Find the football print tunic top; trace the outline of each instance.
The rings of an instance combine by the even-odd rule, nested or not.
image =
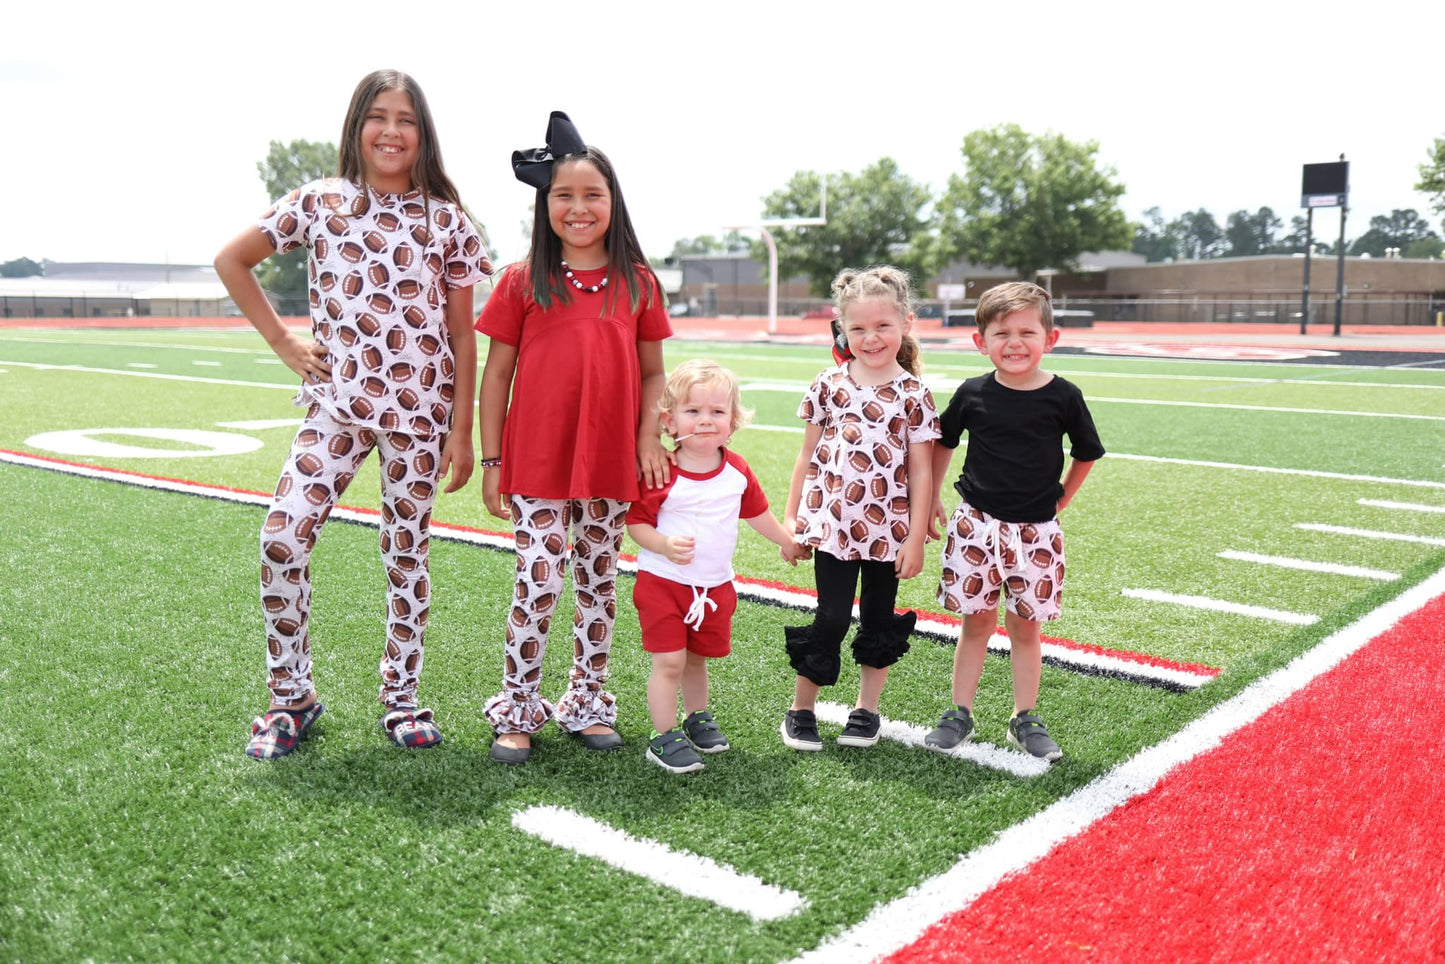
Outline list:
[[[841,559],[893,560],[909,535],[910,518],[907,470],[908,446],[940,437],[939,419],[932,395],[917,376],[905,371],[886,384],[865,387],[852,380],[846,363],[819,373],[800,404],[797,416],[824,429],[807,468],[797,519],[799,541]]]
[[[454,358],[445,321],[446,290],[473,286],[492,271],[482,239],[458,206],[415,190],[402,195],[369,192],[369,207],[360,214],[352,214],[363,190],[346,179],[334,178],[311,182],[285,196],[261,217],[259,228],[278,253],[307,245],[310,313],[315,340],[326,348],[331,381],[302,386],[294,402],[301,407],[316,403],[342,421],[377,430],[429,437],[448,431],[454,398]]]

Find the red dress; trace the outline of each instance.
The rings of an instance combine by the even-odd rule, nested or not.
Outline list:
[[[571,301],[543,311],[532,298],[529,269],[519,264],[503,273],[477,321],[477,332],[517,348],[517,361],[503,434],[500,490],[510,494],[546,499],[603,498],[632,502],[638,498],[636,439],[640,413],[640,370],[636,345],[640,341],[661,341],[672,334],[663,296],[649,272],[643,278],[654,285],[650,306],[644,296],[636,311],[631,310],[626,284],[615,278],[599,293],[570,289]],[[607,274],[606,269],[573,272],[584,285],[598,284]],[[615,300],[610,314],[605,314],[609,293]]]

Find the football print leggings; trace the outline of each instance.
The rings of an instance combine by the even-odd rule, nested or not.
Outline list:
[[[615,617],[616,573],[628,503],[606,499],[538,499],[512,495],[511,505],[517,564],[515,593],[507,624],[502,691],[487,702],[483,711],[496,733],[535,733],[554,715],[562,729],[575,733],[595,724],[615,725],[616,711],[614,695],[604,690]],[[540,696],[542,668],[550,623],[564,585],[569,534],[572,542],[571,559],[575,597],[573,665],[566,693],[554,706]]]
[[[373,448],[379,452],[382,487],[380,547],[387,580],[387,620],[385,649],[380,662],[380,701],[389,708],[414,709],[423,659],[423,638],[429,610],[428,550],[430,521],[444,437],[422,438],[403,434],[379,432],[339,421],[315,404],[311,406],[293,443],[261,532],[261,599],[267,630],[268,686],[277,705],[292,706],[306,702],[314,691],[309,634],[311,594],[309,559],[324,522]]]

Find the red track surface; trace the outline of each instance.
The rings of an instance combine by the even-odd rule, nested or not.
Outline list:
[[[1445,755],[1439,740],[1445,729],[1444,597],[1437,598],[1210,752],[1168,774],[1153,790],[1126,804],[1018,875],[1006,879],[963,911],[945,918],[887,961],[892,964],[950,961],[1126,961],[1130,962],[1259,961],[1445,961]]]

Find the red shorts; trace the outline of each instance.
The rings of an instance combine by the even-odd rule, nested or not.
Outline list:
[[[693,588],[640,570],[634,585],[633,598],[641,627],[644,651],[656,653],[665,653],[683,650],[708,658],[724,657],[731,652],[731,624],[738,600],[732,581],[706,590],[706,603],[698,601],[698,594]],[[702,622],[699,628],[685,622],[690,610],[702,611]]]

